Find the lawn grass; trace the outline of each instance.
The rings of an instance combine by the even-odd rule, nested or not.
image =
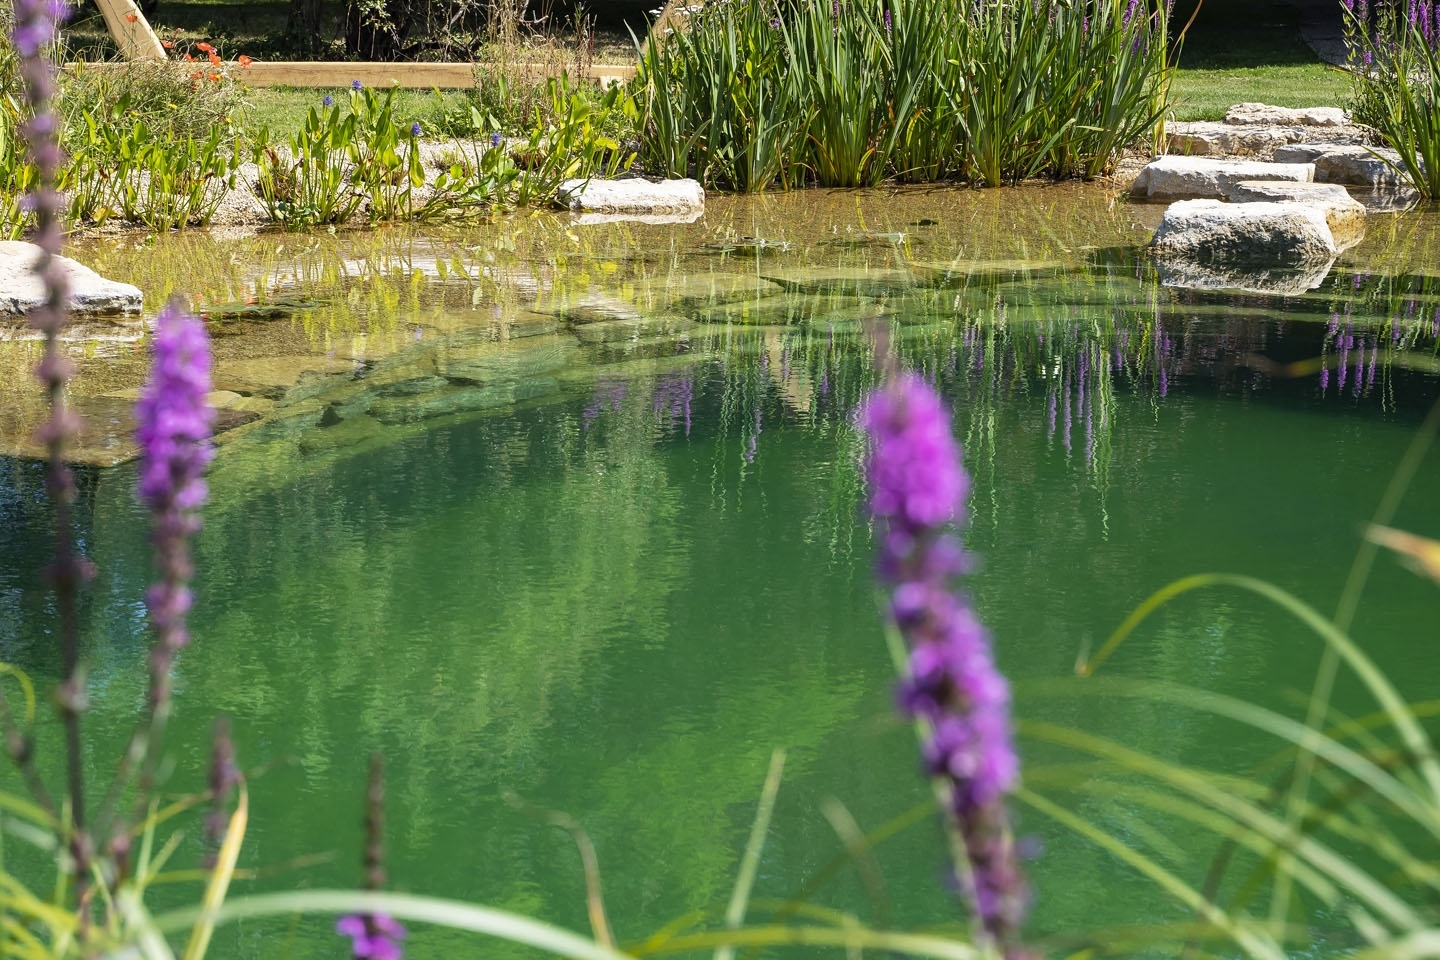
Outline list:
[[[1229,106],[1243,102],[1261,102],[1281,107],[1345,106],[1352,90],[1347,73],[1324,63],[1301,39],[1299,10],[1281,0],[1197,0],[1179,0],[1171,20],[1177,32],[1194,18],[1180,45],[1179,65],[1173,91],[1177,100],[1175,118],[1181,120],[1221,120]],[[1334,0],[1334,18],[1338,25],[1340,5]]]
[[[1187,67],[1183,57],[1172,88],[1177,102],[1174,111],[1175,119],[1182,120],[1221,120],[1230,105],[1245,102],[1259,102],[1285,107],[1331,106],[1346,107],[1351,95],[1351,84],[1347,73],[1337,68],[1321,63],[1248,67]]]

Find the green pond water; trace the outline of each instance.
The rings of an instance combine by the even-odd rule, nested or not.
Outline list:
[[[1316,290],[1293,295],[1173,290],[1134,251],[1144,228],[1097,190],[1032,194],[1008,212],[988,194],[840,195],[714,205],[705,222],[685,227],[526,226],[458,236],[387,236],[377,242],[405,268],[357,278],[347,263],[377,258],[375,238],[158,239],[153,246],[97,243],[89,253],[107,274],[139,277],[151,297],[190,287],[219,300],[317,296],[315,304],[216,343],[219,354],[344,356],[357,333],[391,345],[361,369],[255,397],[308,413],[244,425],[220,450],[198,554],[194,642],[178,663],[168,794],[202,789],[213,719],[229,715],[253,805],[241,866],[262,871],[231,892],[357,886],[366,764],[375,750],[387,758],[387,868],[392,889],[471,900],[586,929],[583,874],[571,838],[507,804],[506,791],[574,818],[595,842],[609,917],[623,942],[728,900],[772,749],[789,755],[755,889],[760,901],[790,897],[845,849],[823,810],[832,797],[867,831],[923,802],[913,734],[892,712],[893,675],[877,612],[852,410],[878,374],[861,320],[879,316],[903,362],[927,374],[950,402],[974,484],[966,540],[979,562],[967,585],[1026,721],[1065,725],[1189,765],[1247,775],[1281,744],[1184,706],[1121,697],[1073,670],[1151,591],[1184,574],[1220,570],[1266,577],[1329,614],[1378,500],[1440,390],[1435,360],[1440,284],[1421,269],[1431,224],[1381,227]],[[1260,600],[1230,590],[1185,595],[1148,620],[1101,671],[1230,693],[1299,716],[1319,659],[1320,641]],[[82,611],[94,706],[86,718],[92,778],[106,773],[144,698],[148,548],[131,465],[83,472],[78,535],[100,572]],[[1188,916],[1150,881],[1034,810],[1016,806],[1020,834],[1032,839],[1033,936],[1053,950]],[[58,672],[39,572],[49,532],[36,465],[0,459],[0,654],[48,685]],[[1085,755],[1032,735],[1020,740],[1029,785],[1199,884],[1220,844],[1215,836],[1086,786]],[[931,818],[877,846],[878,890],[846,866],[813,899],[876,924],[953,930],[959,912],[942,886],[945,847]],[[1440,662],[1437,587],[1382,555],[1365,592],[1354,635],[1412,700],[1434,697]],[[346,956],[327,918],[233,924],[218,935],[215,957]],[[1393,525],[1440,537],[1440,451],[1429,451]],[[522,949],[414,925],[409,957],[524,956]],[[721,275],[790,287],[684,303],[662,293]],[[1321,952],[1347,945],[1342,919],[1312,917]],[[495,272],[419,270],[437,248]],[[1354,715],[1374,709],[1356,683],[1342,679],[1336,706]],[[175,863],[192,867],[203,852],[194,817]],[[187,886],[158,893],[159,907],[198,899]],[[514,340],[473,333],[502,315]],[[502,401],[469,404],[466,392],[501,388]],[[458,375],[459,363],[486,365],[491,382]],[[605,296],[610,319],[576,315]],[[764,323],[736,312],[764,299]],[[58,735],[46,727],[45,758],[54,764]],[[616,320],[615,299],[645,308]]]

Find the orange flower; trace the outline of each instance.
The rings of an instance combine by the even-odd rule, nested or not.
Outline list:
[[[213,52],[214,48],[206,42],[200,42],[195,45],[199,52],[208,54]]]
[[[169,40],[162,40],[161,42],[163,47],[168,50],[174,49],[174,42]]]
[[[191,53],[185,53],[183,58],[185,62],[195,62],[195,58]]]
[[[208,56],[209,62],[214,66],[221,66],[222,61],[218,54],[211,52]]]
[[[220,73],[212,73],[208,76],[210,80],[218,83],[222,79]]]
[[[238,57],[239,66],[243,69],[248,68],[253,61],[253,58],[243,54]]]
[[[128,13],[125,15],[125,19],[127,22],[134,23],[138,21],[138,15],[134,13]]]
[[[190,79],[194,80],[199,79],[204,75],[201,71],[197,71],[190,74]]]

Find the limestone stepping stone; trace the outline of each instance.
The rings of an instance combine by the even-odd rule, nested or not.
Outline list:
[[[1335,255],[1337,248],[1323,209],[1316,205],[1292,202],[1262,202],[1224,203],[1213,200],[1190,200],[1175,203],[1167,210],[1150,246],[1159,257],[1178,257],[1204,264],[1212,262],[1257,263],[1269,267],[1327,260]]]
[[[1392,164],[1399,164],[1399,154],[1388,148],[1369,148],[1358,145],[1341,145],[1317,143],[1304,143],[1278,148],[1274,156],[1278,162],[1309,162],[1314,164],[1314,181],[1320,182],[1393,189],[1407,184],[1404,177]]]
[[[1358,243],[1364,236],[1366,207],[1351,196],[1343,185],[1330,183],[1295,183],[1268,181],[1241,181],[1228,188],[1224,199],[1233,202],[1296,202],[1314,205],[1323,210],[1337,246],[1343,249]]]
[[[1224,123],[1232,125],[1262,125],[1273,126],[1286,125],[1320,127],[1342,127],[1349,123],[1349,116],[1343,109],[1332,107],[1287,108],[1248,102],[1234,105],[1227,111]]]
[[[69,281],[68,306],[73,315],[84,318],[138,316],[142,305],[142,293],[137,287],[105,278],[89,268],[69,258],[60,257],[56,260]],[[31,270],[43,251],[37,245],[23,241],[0,241],[0,325],[18,325],[17,320],[46,301],[43,286]]]
[[[601,214],[636,214],[653,215],[690,213],[704,208],[705,193],[700,184],[692,179],[669,180],[656,182],[636,178],[621,180],[569,180],[560,185],[557,196],[561,203],[578,212]]]
[[[617,223],[636,223],[650,225],[681,225],[693,223],[704,215],[703,206],[676,212],[664,213],[574,213],[573,226],[593,226]]]
[[[1222,198],[1231,185],[1246,180],[1270,180],[1296,182],[1310,182],[1314,180],[1315,166],[1308,163],[1275,163],[1247,160],[1227,160],[1211,158],[1166,156],[1155,159],[1141,170],[1130,191],[1131,199],[1143,202],[1169,202],[1179,200]]]
[[[1239,127],[1220,122],[1197,121],[1172,123],[1166,125],[1168,149],[1171,154],[1191,156],[1215,156],[1220,155],[1245,156],[1266,154],[1296,140],[1305,139],[1304,133],[1290,128],[1260,127]]]

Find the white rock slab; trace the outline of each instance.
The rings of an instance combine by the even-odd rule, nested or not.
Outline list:
[[[1166,124],[1168,149],[1170,153],[1188,156],[1246,156],[1264,154],[1297,140],[1306,138],[1302,135],[1296,135],[1295,129],[1264,126],[1254,127],[1234,126],[1219,122],[1196,121]]]
[[[1391,164],[1399,164],[1399,155],[1389,148],[1370,148],[1358,145],[1347,145],[1304,143],[1278,148],[1275,152],[1276,159],[1280,161],[1313,162],[1315,169],[1314,181],[1319,182],[1394,189],[1405,185],[1405,179]]]
[[[1295,183],[1268,181],[1242,181],[1229,188],[1224,199],[1233,202],[1296,202],[1314,205],[1323,210],[1338,247],[1342,249],[1352,246],[1364,238],[1366,207],[1351,196],[1343,185],[1331,183]]]
[[[705,197],[703,187],[693,179],[670,180],[654,182],[633,178],[622,180],[570,180],[561,184],[558,193],[559,201],[573,210],[584,213],[615,214],[623,213],[653,215],[687,213],[703,209]]]
[[[1308,261],[1329,260],[1338,250],[1323,209],[1315,205],[1291,202],[1224,203],[1214,200],[1190,200],[1173,203],[1166,211],[1150,245],[1155,253],[1162,256],[1177,256],[1200,263],[1218,262],[1257,263],[1264,265],[1292,265]]]
[[[1243,180],[1277,180],[1295,182],[1310,182],[1314,180],[1314,165],[1301,163],[1274,163],[1246,160],[1226,160],[1203,157],[1164,156],[1154,160],[1141,170],[1130,191],[1131,199],[1146,202],[1167,202],[1192,199],[1219,199],[1230,186]]]
[[[73,315],[83,318],[136,316],[142,308],[142,293],[137,287],[104,278],[91,269],[69,258],[61,257],[56,260],[69,282],[68,305]],[[46,302],[43,286],[33,272],[33,267],[43,251],[37,246],[24,241],[0,241],[0,318],[16,319]]]
[[[1235,125],[1291,125],[1321,127],[1339,127],[1347,124],[1350,119],[1343,109],[1330,107],[1287,108],[1248,102],[1232,106],[1226,113],[1225,123]]]
[[[1276,149],[1272,158],[1275,162],[1290,163],[1313,163],[1318,158],[1335,149],[1338,145],[1331,143],[1302,142],[1285,145]]]
[[[1384,188],[1395,188],[1407,184],[1407,179],[1390,163],[1399,164],[1398,154],[1387,148],[1377,148],[1378,155],[1361,146],[1347,146],[1330,151],[1315,160],[1316,181],[1323,182]]]

